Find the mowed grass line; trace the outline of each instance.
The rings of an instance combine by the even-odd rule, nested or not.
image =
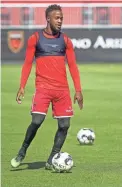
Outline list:
[[[50,107],[45,121],[28,150],[27,155],[21,166],[16,169],[12,169],[10,165],[10,161],[16,154],[21,145],[27,128],[31,120],[30,111],[31,101],[34,90],[34,68],[29,80],[26,89],[25,97],[22,105],[18,105],[15,101],[16,93],[18,89],[21,69],[21,65],[9,65],[2,65],[2,107],[1,105],[2,113],[2,134],[1,132],[2,140],[2,151],[1,149],[2,156],[2,187],[64,187],[78,187],[82,186],[87,187],[122,187],[122,64],[97,64],[79,65],[79,68],[82,82],[84,99],[84,108],[81,112],[76,104],[73,106],[75,114],[71,121],[71,127],[65,143],[62,150],[68,152],[72,155],[74,162],[74,166],[70,174],[59,174],[44,170],[44,165],[52,147],[54,135],[57,128],[57,121],[52,119],[51,107]],[[96,134],[96,139],[93,146],[80,146],[76,139],[76,135],[79,129],[86,127],[93,128]],[[71,96],[73,100],[74,90],[73,84],[68,71],[68,78],[71,91]]]

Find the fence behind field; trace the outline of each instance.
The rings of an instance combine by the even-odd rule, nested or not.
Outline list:
[[[70,37],[73,43],[76,53],[77,61],[82,62],[122,62],[122,3],[93,3],[89,4],[85,3],[59,3],[62,7],[64,16],[63,31],[67,33]],[[15,61],[19,60],[23,61],[25,52],[26,44],[28,38],[34,31],[39,30],[45,26],[45,10],[49,3],[18,4],[11,3],[13,4],[3,3],[1,9],[1,29],[2,49],[1,53],[2,57],[2,61]]]

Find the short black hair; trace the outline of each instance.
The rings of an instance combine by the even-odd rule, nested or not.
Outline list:
[[[63,11],[62,10],[62,9],[60,5],[54,4],[49,6],[48,6],[45,12],[45,17],[47,18],[50,12],[54,11],[55,10]]]

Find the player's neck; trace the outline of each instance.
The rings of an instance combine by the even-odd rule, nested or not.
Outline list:
[[[47,26],[44,30],[45,33],[46,31],[46,34],[55,36],[56,35],[60,33],[58,32],[52,31],[52,29],[51,28]]]

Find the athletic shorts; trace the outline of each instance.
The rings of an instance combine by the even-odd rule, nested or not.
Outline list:
[[[31,109],[31,113],[38,113],[46,115],[50,104],[52,104],[52,114],[54,118],[69,117],[73,116],[72,102],[71,99],[70,95],[69,90],[53,90],[49,89],[39,88],[40,89],[36,89],[36,91],[34,95],[33,96]]]

